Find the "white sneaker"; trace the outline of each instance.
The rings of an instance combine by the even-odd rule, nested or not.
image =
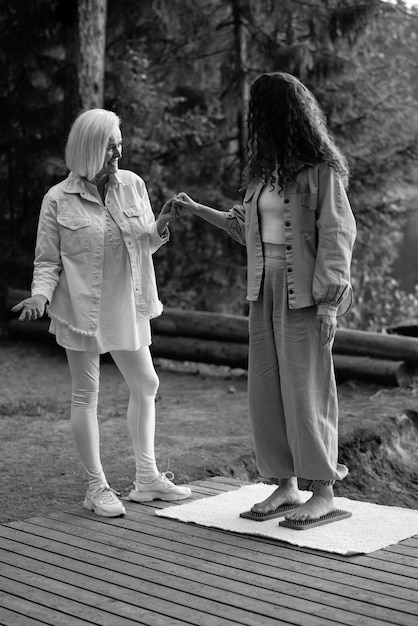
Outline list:
[[[88,490],[83,505],[83,507],[94,512],[97,515],[107,517],[113,517],[125,515],[126,511],[123,505],[115,494],[118,493],[107,485],[104,485],[95,490]]]
[[[148,502],[153,500],[176,501],[189,498],[192,494],[190,487],[178,486],[172,483],[170,479],[174,479],[174,474],[171,472],[163,472],[152,482],[144,483],[134,480],[134,487],[129,494],[130,499],[137,502]]]

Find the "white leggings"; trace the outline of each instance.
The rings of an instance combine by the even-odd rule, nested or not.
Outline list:
[[[158,470],[156,466],[154,448],[155,424],[155,397],[160,383],[154,368],[149,348],[143,347],[136,351],[112,351],[111,355],[127,384],[130,393],[127,414],[128,428],[132,440],[136,464],[136,478],[144,482],[150,481],[158,476]],[[76,445],[83,465],[88,475],[89,487],[94,488],[107,483],[100,459],[100,445],[97,412],[100,371],[100,355],[96,353],[66,350],[72,381],[71,424]]]

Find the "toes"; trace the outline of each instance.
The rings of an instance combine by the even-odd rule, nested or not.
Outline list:
[[[266,513],[274,509],[274,504],[272,507],[270,502],[266,501],[261,501],[263,502],[255,503],[250,510],[261,513]]]

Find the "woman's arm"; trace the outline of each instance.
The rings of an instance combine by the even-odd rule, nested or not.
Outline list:
[[[31,291],[32,296],[42,295],[51,303],[53,294],[58,283],[60,274],[62,270],[62,264],[60,246],[60,237],[57,219],[57,210],[56,203],[48,192],[44,198],[42,204],[39,219],[35,252],[34,269]]]
[[[145,210],[145,216],[148,232],[151,255],[154,254],[161,246],[169,241],[170,235],[169,231],[167,227],[170,220],[169,217],[169,212],[166,211],[166,206],[170,203],[166,203],[160,213],[157,220],[152,209],[148,193],[145,183],[141,177],[137,176],[137,190],[140,198]]]
[[[356,224],[345,189],[339,176],[333,169],[325,165],[321,165],[319,169],[318,186],[318,214],[317,223],[318,245],[313,280],[313,296],[318,308],[319,314],[335,317],[338,313],[344,313],[349,308],[351,300],[350,268],[353,248],[356,235]]]
[[[44,315],[47,306],[51,299],[59,279],[59,275],[62,269],[60,249],[60,240],[56,215],[56,206],[49,193],[45,195],[42,204],[38,224],[33,276],[31,290],[31,297],[25,299],[14,306],[11,310],[16,313],[20,313],[18,320],[23,321],[35,320]]]
[[[185,193],[181,192],[174,197],[173,204],[175,211],[179,213],[188,212],[200,217],[206,221],[219,228],[225,230],[226,222],[228,219],[225,212],[199,203],[195,201]]]

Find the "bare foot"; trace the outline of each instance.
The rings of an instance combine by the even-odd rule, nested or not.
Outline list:
[[[296,479],[295,481],[289,479],[284,481],[280,481],[280,486],[267,498],[262,502],[254,504],[251,510],[259,512],[266,513],[276,510],[280,506],[284,504],[292,504],[299,505],[303,503],[303,499],[298,488]]]
[[[312,519],[317,519],[336,510],[335,502],[332,488],[323,489],[323,488],[317,491],[316,490],[310,499],[302,506],[286,515],[286,519],[290,519],[294,521]]]

